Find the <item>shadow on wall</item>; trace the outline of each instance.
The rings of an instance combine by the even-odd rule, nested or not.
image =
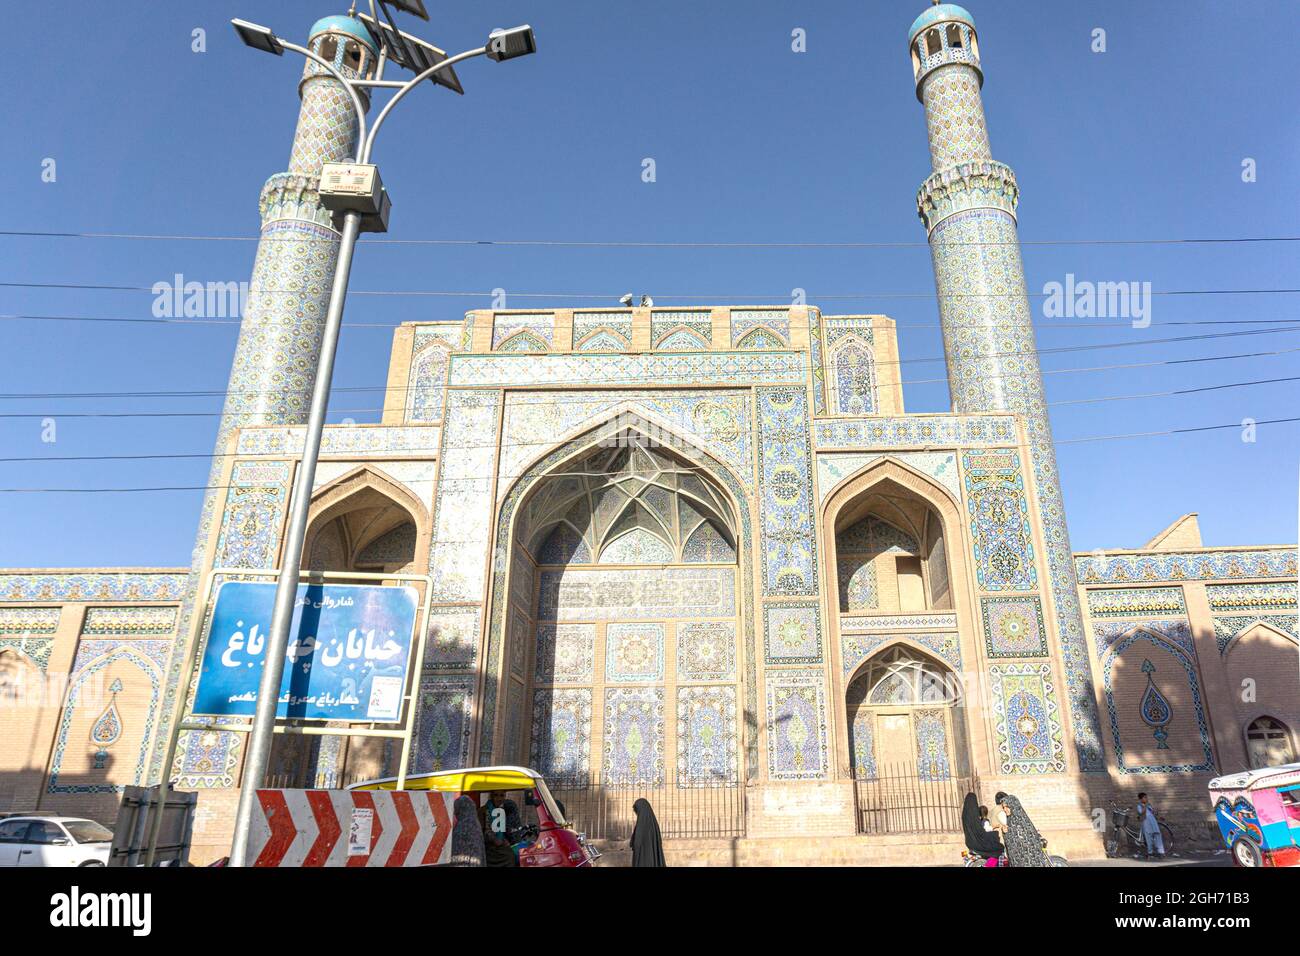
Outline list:
[[[117,816],[122,795],[114,785],[104,782],[113,779],[114,757],[108,753],[95,769],[82,773],[63,773],[59,775],[57,792],[50,792],[45,779],[45,767],[31,766],[0,772],[0,814],[33,813],[87,818],[111,828]]]

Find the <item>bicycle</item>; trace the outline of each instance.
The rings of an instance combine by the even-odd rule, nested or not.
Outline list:
[[[1133,851],[1131,855],[1136,856],[1138,852],[1149,857],[1146,848],[1146,843],[1139,828],[1129,822],[1130,812],[1128,808],[1111,806],[1111,829],[1105,843],[1105,850],[1108,857],[1113,858],[1119,856],[1120,832],[1125,835],[1128,848]],[[1157,815],[1156,817],[1166,856],[1172,855],[1174,846],[1174,833],[1167,823]]]

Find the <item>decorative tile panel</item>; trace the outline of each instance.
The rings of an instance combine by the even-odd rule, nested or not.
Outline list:
[[[583,620],[625,619],[629,617],[657,618],[734,617],[736,613],[735,596],[735,569],[722,567],[670,567],[661,569],[598,569],[572,568],[561,570],[544,569],[541,573],[539,615],[542,619]]]
[[[664,690],[656,687],[606,689],[603,738],[603,781],[607,786],[660,785],[664,779],[663,739],[664,735]]]
[[[796,663],[819,663],[822,659],[822,649],[819,605],[813,602],[792,604],[764,604],[764,633],[765,659],[767,664]]]
[[[615,683],[631,683],[656,682],[663,680],[664,664],[664,625],[659,623],[610,622],[606,630],[606,652],[605,677],[607,681]]]
[[[1261,613],[1281,611],[1295,608],[1297,603],[1297,586],[1295,582],[1281,583],[1216,585],[1207,585],[1206,592],[1211,611],[1215,613]]]
[[[533,730],[531,754],[532,764],[547,780],[584,784],[589,781],[592,711],[592,690],[578,689],[536,690],[533,697]]]
[[[774,779],[823,779],[828,771],[827,740],[828,733],[824,694],[824,680],[820,670],[780,670],[767,672],[767,729],[769,776]]]
[[[738,781],[737,762],[736,694],[734,686],[684,686],[677,689],[677,782],[679,787],[698,785],[733,785]]]
[[[958,633],[871,633],[863,634],[841,633],[841,657],[842,673],[847,676],[886,645],[902,639],[912,642],[927,650],[959,672],[962,667]]]
[[[685,681],[708,681],[731,680],[735,678],[736,650],[736,630],[733,622],[682,622],[676,626],[676,662],[678,679]]]
[[[1080,584],[1129,583],[1211,580],[1227,580],[1243,578],[1293,578],[1297,575],[1296,549],[1273,549],[1104,555],[1100,556],[1080,556],[1075,559]]]
[[[1056,697],[1049,663],[1009,663],[990,665],[990,672],[1000,769],[1002,774],[1033,774],[1058,773],[1066,770]]]
[[[801,388],[759,388],[757,392],[761,457],[761,511],[763,523],[763,591],[769,595],[813,596],[818,593],[816,541],[811,493],[811,461],[808,440],[808,414],[806,394]]]
[[[817,421],[813,423],[814,444],[820,450],[832,450],[839,448],[856,451],[862,448],[999,447],[1015,443],[1017,439],[1014,415],[960,415],[916,414],[903,416],[883,416],[860,420],[838,419]]]
[[[961,487],[955,452],[900,452],[887,455],[878,453],[819,453],[817,457],[820,501],[824,503],[829,496],[842,481],[866,467],[887,457],[898,461],[932,478],[949,491],[955,500],[961,500]]]
[[[1092,590],[1087,591],[1087,603],[1090,616],[1094,618],[1143,617],[1170,615],[1185,616],[1186,610],[1182,589],[1178,587],[1168,588],[1123,588]]]
[[[642,353],[623,355],[597,355],[578,353],[558,353],[543,355],[452,355],[450,384],[454,386],[490,386],[569,385],[574,383],[643,385],[648,382],[666,385],[688,385],[731,386],[778,382],[798,383],[803,379],[805,364],[802,352],[766,351],[738,355],[734,353]]]
[[[481,623],[481,608],[476,606],[471,608],[434,608],[429,615],[429,630],[426,644],[424,666],[431,669],[446,670],[463,670],[473,668],[476,659]]]
[[[447,422],[443,430],[440,472],[433,522],[434,528],[428,564],[433,579],[432,598],[439,601],[482,601],[485,585],[484,559],[490,547],[492,477],[495,455],[495,433],[500,403],[499,392],[455,391],[448,395]]]
[[[981,598],[981,605],[986,653],[990,658],[1047,657],[1049,653],[1042,607],[1038,596],[1021,597]]]
[[[971,451],[964,455],[968,507],[978,585],[985,591],[1033,590],[1037,583],[1028,511],[1018,453],[1011,451]]]
[[[185,590],[186,576],[185,572],[84,572],[70,573],[41,571],[35,572],[0,573],[0,601],[19,602],[52,601],[58,602],[123,601],[171,602],[180,600]]]
[[[536,642],[537,646],[535,676],[539,683],[578,683],[591,681],[593,676],[596,628],[595,624],[565,624],[559,625],[542,623],[537,626]]]
[[[427,772],[460,768],[468,765],[468,753],[476,678],[472,676],[439,676],[427,675],[420,678],[417,697],[415,737],[410,772]]]

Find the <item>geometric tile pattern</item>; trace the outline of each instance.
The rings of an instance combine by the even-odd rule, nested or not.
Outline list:
[[[677,782],[679,787],[706,784],[735,784],[737,778],[736,690],[729,686],[685,686],[677,688]]]
[[[1107,555],[1079,557],[1076,561],[1080,584],[1127,583],[1209,580],[1230,580],[1244,578],[1295,578],[1297,571],[1296,548],[1277,548],[1233,551],[1171,553],[1155,555]],[[1295,586],[1293,582],[1289,586],[1294,594]]]
[[[735,676],[735,624],[730,622],[684,622],[677,625],[676,640],[676,659],[678,680],[689,681],[733,680]]]
[[[578,683],[590,681],[593,675],[593,663],[596,628],[594,624],[556,624],[540,623],[536,629],[536,680],[540,683]]]
[[[799,663],[820,663],[822,656],[819,613],[819,606],[816,602],[792,604],[764,604],[764,635],[765,659],[768,664]]]
[[[1041,604],[1037,596],[1015,597],[981,598],[986,652],[990,658],[1043,657],[1048,655],[1045,627]]]
[[[816,545],[811,490],[811,465],[807,427],[807,398],[802,388],[759,388],[757,392],[761,450],[761,509],[764,527],[762,549],[765,595],[817,595]]]
[[[606,629],[606,664],[605,677],[608,682],[631,683],[656,682],[662,680],[664,660],[664,625],[660,623],[643,623],[611,622]]]
[[[1089,590],[1087,596],[1089,614],[1096,619],[1109,617],[1182,615],[1186,613],[1182,587],[1166,588],[1124,588]]]
[[[827,722],[824,695],[824,681],[820,670],[779,670],[767,672],[767,731],[769,776],[774,779],[822,779],[827,772]]]
[[[603,780],[606,785],[660,785],[664,778],[663,747],[664,713],[664,690],[658,686],[637,688],[607,688],[605,692],[605,706],[603,740]]]
[[[1031,590],[1037,583],[1023,481],[1019,469],[1019,456],[1014,452],[970,451],[965,454],[964,460],[977,580],[981,588],[988,591]]]
[[[1009,663],[990,665],[990,672],[1000,771],[1005,774],[1038,774],[1064,772],[1066,768],[1056,698],[1049,663]]]

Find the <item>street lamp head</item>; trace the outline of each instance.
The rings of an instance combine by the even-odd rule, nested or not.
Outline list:
[[[232,19],[231,24],[244,43],[252,48],[279,55],[283,55],[284,49],[279,40],[269,28],[239,19]]]
[[[534,33],[530,25],[524,25],[513,28],[493,30],[486,45],[486,54],[491,60],[502,61],[536,53],[536,43]]]

